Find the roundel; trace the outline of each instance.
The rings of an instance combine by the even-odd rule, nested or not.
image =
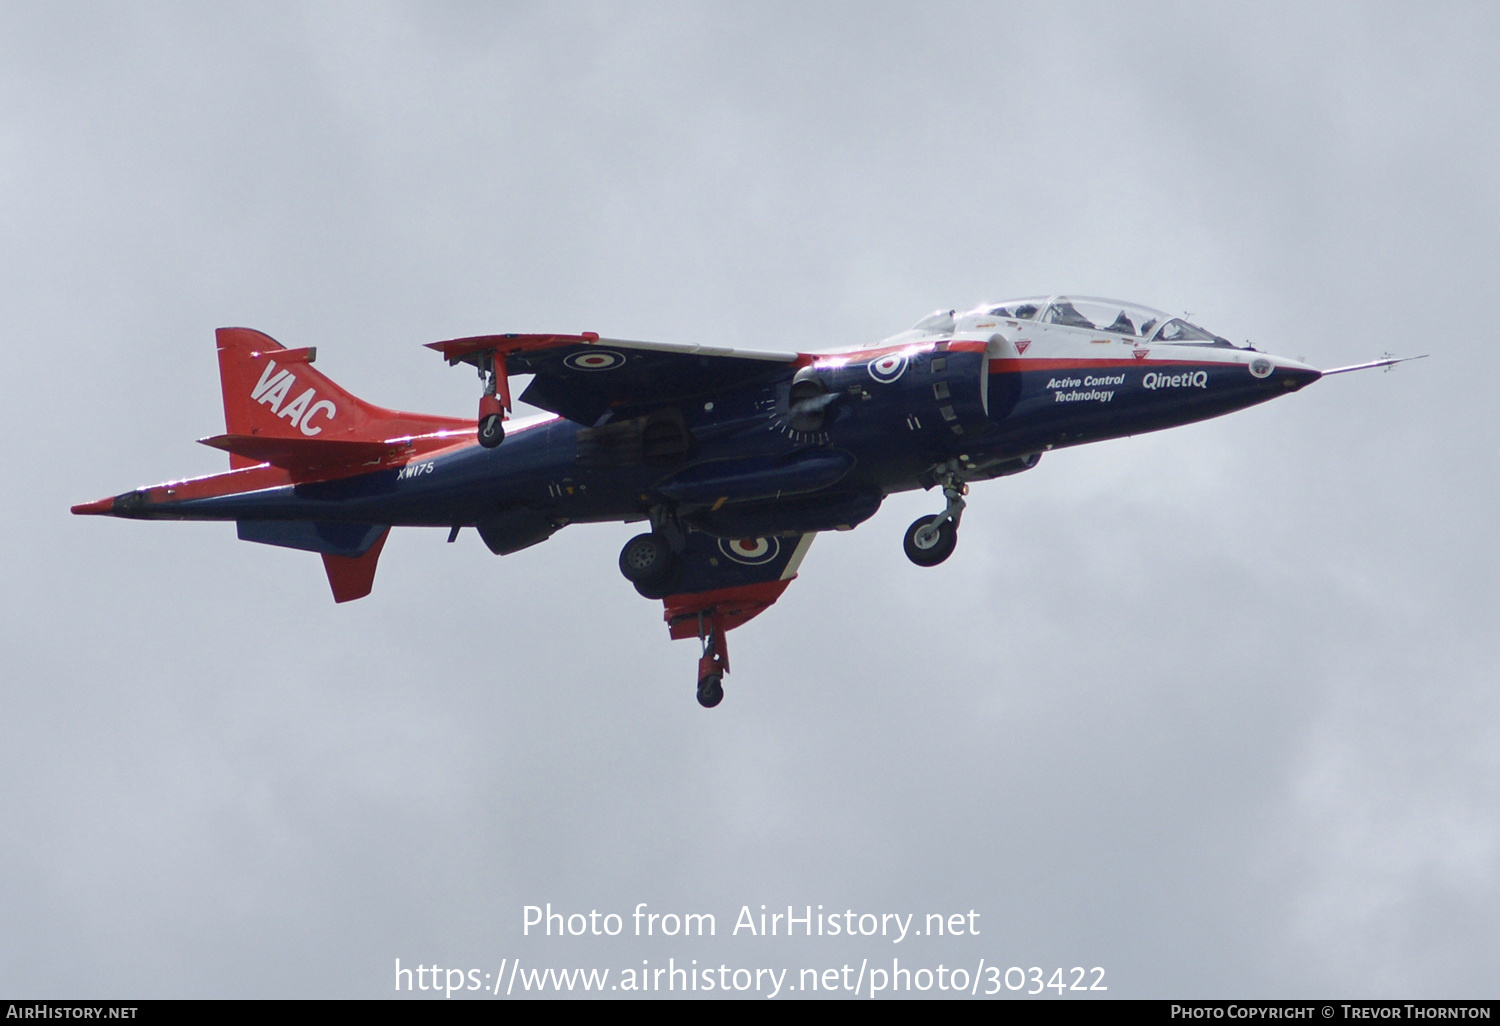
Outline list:
[[[604,350],[589,350],[572,354],[563,360],[564,365],[575,370],[595,371],[612,369],[622,365],[625,361],[625,357],[620,353]]]
[[[891,353],[872,361],[867,365],[870,375],[877,381],[883,383],[891,383],[900,378],[907,365],[907,359],[904,354]]]
[[[732,561],[747,565],[759,565],[773,560],[779,552],[780,544],[776,538],[743,538],[730,540],[721,539],[718,543],[719,550]]]
[[[1273,367],[1272,362],[1264,358],[1256,358],[1250,362],[1249,367],[1250,373],[1257,378],[1266,378],[1272,373]]]

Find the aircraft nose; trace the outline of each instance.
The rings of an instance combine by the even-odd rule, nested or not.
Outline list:
[[[1298,360],[1285,357],[1266,355],[1257,357],[1250,362],[1249,368],[1252,374],[1263,379],[1264,386],[1289,392],[1299,390],[1322,377],[1322,372]]]
[[[1316,381],[1322,376],[1322,372],[1314,368],[1297,363],[1286,363],[1277,367],[1276,376],[1281,382],[1284,389],[1288,391],[1296,391]]]

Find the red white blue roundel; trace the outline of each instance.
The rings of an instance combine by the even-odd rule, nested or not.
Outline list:
[[[625,361],[625,357],[620,353],[604,350],[590,350],[571,354],[563,360],[564,365],[572,369],[590,371],[609,370],[622,365]]]
[[[721,552],[730,559],[741,564],[756,565],[767,563],[776,558],[780,548],[780,542],[774,538],[745,538],[731,540],[719,539],[718,546]]]
[[[906,368],[908,362],[906,356],[900,353],[891,353],[872,361],[867,365],[870,375],[877,381],[883,383],[891,383],[900,378]]]

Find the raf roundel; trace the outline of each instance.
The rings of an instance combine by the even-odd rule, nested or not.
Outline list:
[[[779,552],[780,544],[776,538],[744,538],[731,540],[720,539],[717,546],[725,556],[736,562],[747,565],[759,565],[773,560]]]
[[[899,379],[906,368],[908,360],[904,354],[892,353],[872,361],[868,365],[868,370],[872,378],[881,383],[891,383]]]
[[[563,360],[564,365],[572,369],[588,371],[597,371],[613,369],[624,364],[626,358],[621,354],[616,352],[604,350],[596,350],[571,354]]]

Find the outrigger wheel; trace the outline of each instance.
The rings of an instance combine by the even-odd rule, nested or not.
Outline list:
[[[907,556],[914,564],[924,567],[936,566],[951,556],[957,545],[957,526],[945,513],[918,518],[909,528],[904,539],[904,550]]]
[[[699,631],[702,648],[698,669],[697,701],[703,708],[715,708],[723,699],[722,679],[728,668],[728,657],[722,628],[716,612],[706,617],[700,612]]]
[[[479,374],[484,383],[483,393],[480,399],[477,434],[479,443],[486,448],[494,448],[500,445],[505,437],[504,422],[512,404],[504,355],[498,349],[489,354],[488,368],[482,359],[479,365]]]
[[[505,435],[503,416],[498,413],[492,413],[485,416],[479,421],[478,430],[478,441],[484,448],[495,448],[503,442]]]
[[[697,700],[703,708],[714,708],[723,700],[722,673],[715,671],[700,678],[697,693]]]

